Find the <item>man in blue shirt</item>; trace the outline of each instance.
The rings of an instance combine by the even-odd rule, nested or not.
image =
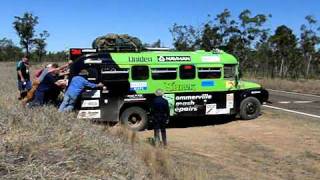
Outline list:
[[[105,86],[101,83],[97,84],[91,83],[82,76],[84,76],[88,75],[88,71],[86,70],[81,70],[79,74],[79,75],[73,77],[69,86],[64,96],[63,102],[61,104],[59,108],[59,111],[62,112],[70,111],[74,109],[74,106],[76,102],[77,98],[81,93],[84,89],[86,87],[95,88]]]

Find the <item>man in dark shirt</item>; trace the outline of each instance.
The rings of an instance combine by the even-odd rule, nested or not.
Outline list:
[[[48,98],[45,98],[51,95],[53,91],[55,91],[60,88],[58,87],[64,85],[60,82],[62,81],[57,81],[57,77],[56,76],[59,71],[57,70],[53,70],[55,71],[52,71],[46,75],[45,76],[39,85],[35,93],[35,96],[33,100],[29,105],[29,107],[40,106],[41,106],[47,103],[48,102]],[[54,68],[56,67],[51,67]]]
[[[162,142],[165,147],[167,145],[166,130],[166,126],[170,113],[169,108],[168,101],[162,97],[164,95],[163,94],[162,90],[158,89],[155,93],[156,96],[153,101],[151,105],[151,111],[153,119],[154,131],[154,136],[156,145],[158,145],[160,142],[160,132],[161,130]]]
[[[20,95],[19,99],[21,99],[25,97],[27,93],[31,88],[31,84],[29,70],[28,58],[27,57],[23,57],[17,64],[16,68],[17,72],[18,86],[18,90],[20,91]]]

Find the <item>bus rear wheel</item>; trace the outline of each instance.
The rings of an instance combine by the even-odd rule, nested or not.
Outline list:
[[[259,100],[257,98],[253,97],[248,97],[243,100],[242,101],[240,105],[240,118],[244,120],[249,120],[257,118],[260,114],[261,108],[261,104]]]
[[[139,107],[131,107],[126,109],[122,112],[122,113],[120,117],[121,121],[125,126],[134,131],[140,131],[145,129],[147,125],[148,120],[147,118],[147,114],[145,110]]]

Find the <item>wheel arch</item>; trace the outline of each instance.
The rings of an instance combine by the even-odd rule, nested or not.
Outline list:
[[[131,107],[139,107],[143,109],[147,112],[148,115],[150,112],[149,106],[147,102],[125,102],[121,107],[119,113],[119,118],[123,112],[127,109]]]
[[[262,88],[258,89],[248,89],[244,91],[241,93],[240,94],[240,102],[246,98],[249,97],[253,97],[257,98],[260,102],[262,105],[263,103],[268,101],[269,95],[268,91]]]

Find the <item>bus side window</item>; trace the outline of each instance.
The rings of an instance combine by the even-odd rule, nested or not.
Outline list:
[[[221,78],[221,69],[219,68],[198,68],[198,77],[201,79],[217,79]]]
[[[234,78],[236,74],[236,65],[232,64],[225,64],[224,67],[224,78]]]
[[[131,72],[132,78],[132,80],[147,80],[149,77],[149,70],[148,66],[132,66]]]
[[[177,72],[176,68],[153,68],[151,69],[152,75],[152,79],[157,80],[173,80],[177,78]]]
[[[106,66],[102,67],[101,73],[104,80],[113,81],[127,81],[129,77],[129,73],[128,75],[129,69],[127,68],[118,68],[112,65],[104,65]]]
[[[195,67],[192,65],[181,65],[179,69],[180,73],[180,79],[194,79],[195,77]]]

